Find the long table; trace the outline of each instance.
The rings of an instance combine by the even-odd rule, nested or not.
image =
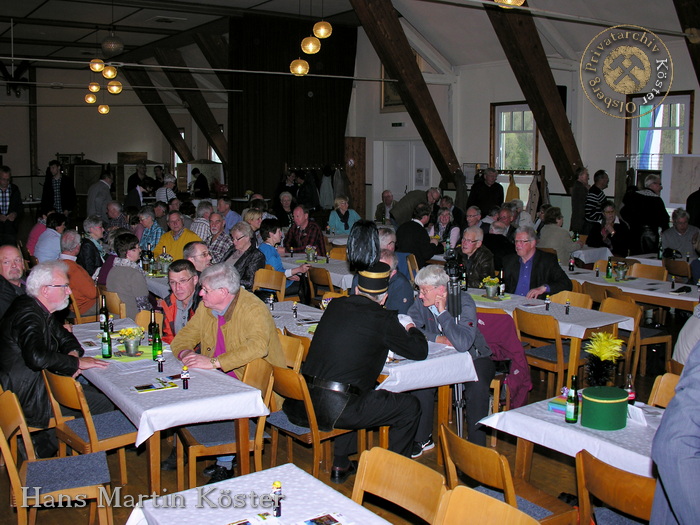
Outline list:
[[[138,429],[136,446],[146,442],[149,458],[149,492],[160,493],[160,432],[165,429],[198,423],[235,419],[237,436],[248,436],[249,417],[268,415],[269,411],[263,402],[260,391],[216,370],[192,369],[188,390],[183,389],[180,381],[175,381],[179,387],[146,393],[137,393],[132,387],[152,383],[159,378],[180,373],[182,365],[166,347],[164,373],[158,373],[156,363],[147,355],[138,361],[131,358],[114,358],[107,369],[90,369],[83,372],[84,376],[107,395]],[[74,326],[74,333],[89,356],[99,356],[98,345],[92,346],[99,338],[99,322]],[[250,472],[248,440],[237,439],[239,474]],[[135,325],[130,319],[115,320],[115,330]]]
[[[438,425],[448,422],[451,399],[450,385],[470,381],[478,381],[471,356],[468,352],[458,352],[453,347],[429,341],[429,354],[426,360],[416,361],[401,358],[385,365],[379,378],[380,383],[376,388],[396,392],[403,392],[420,389],[438,387]],[[303,305],[298,305],[297,319],[292,316],[292,302],[287,301],[274,304],[273,317],[278,328],[288,330],[294,334],[312,338],[314,326],[323,315],[321,310]],[[440,445],[438,441],[438,463],[442,465],[442,457],[440,453]],[[386,447],[386,436],[382,436],[381,445]]]
[[[143,507],[134,507],[126,525],[168,525],[181,523],[211,525],[238,523],[238,520],[250,519],[252,524],[259,513],[272,513],[269,499],[264,500],[259,497],[271,494],[273,482],[280,481],[282,485],[281,515],[278,519],[269,518],[269,522],[288,525],[308,523],[313,518],[329,513],[343,514],[342,524],[387,525],[387,521],[328,486],[294,465],[289,463],[241,477],[144,501]]]
[[[645,476],[651,477],[653,464],[651,457],[652,440],[661,421],[663,409],[638,403],[644,412],[647,426],[643,426],[629,419],[625,428],[617,431],[604,431],[583,427],[580,422],[573,424],[566,423],[562,414],[547,411],[548,399],[512,410],[493,414],[481,420],[482,424],[518,437],[516,455],[515,475],[528,481],[530,476],[533,445],[537,444],[573,457],[581,450],[585,449],[602,461],[626,471]]]
[[[327,263],[325,258],[319,258],[319,261],[308,263],[313,267],[325,268],[329,271],[333,285],[344,291],[351,288],[354,275],[350,270],[346,260],[330,259]],[[307,262],[302,254],[295,254],[293,258],[285,255],[280,258],[285,269],[293,269]]]

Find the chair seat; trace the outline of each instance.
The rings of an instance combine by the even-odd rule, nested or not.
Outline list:
[[[553,513],[547,509],[542,507],[516,495],[518,509],[535,519],[540,521],[547,517],[552,515]],[[473,489],[482,493],[499,500],[505,503],[504,495],[503,493],[483,486],[478,486]]]
[[[286,414],[281,410],[270,414],[267,419],[267,423],[298,436],[302,436],[306,434],[310,433],[310,428],[296,425],[290,422]]]
[[[556,350],[556,344],[550,344],[544,346],[536,347],[532,347],[528,349],[525,349],[526,356],[532,356],[546,361],[555,362],[557,361]],[[563,350],[564,362],[568,363],[569,358],[570,346],[568,342],[563,342],[562,346]],[[584,358],[585,354],[582,348],[580,358]]]
[[[99,440],[104,440],[120,436],[131,433],[136,433],[137,429],[125,415],[120,411],[117,410],[92,416],[97,436]],[[89,438],[84,420],[81,418],[70,420],[65,422],[66,426],[74,432],[78,437],[89,443]]]
[[[213,447],[236,443],[235,425],[235,421],[219,421],[221,422],[206,423],[195,425],[190,425],[185,428],[199,444],[208,447]],[[254,440],[257,426],[256,423],[251,421],[249,425],[249,440]],[[265,431],[264,438],[270,438],[269,434]]]
[[[636,520],[618,512],[613,509],[605,507],[597,507],[594,512],[597,525],[639,525],[649,523],[641,520]]]
[[[110,483],[111,479],[105,452],[101,451],[95,453],[29,462],[27,465],[26,486],[31,487],[40,487],[39,492],[41,494],[76,488]],[[34,494],[33,489],[29,495]]]
[[[662,329],[646,327],[642,326],[640,329],[640,333],[641,339],[644,339],[669,335],[669,334],[666,330]],[[625,339],[630,337],[630,331],[621,329],[619,329],[618,333],[620,337],[625,338]]]

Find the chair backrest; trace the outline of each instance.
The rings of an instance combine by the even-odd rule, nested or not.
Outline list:
[[[536,525],[540,522],[514,507],[492,497],[465,486],[459,486],[442,496],[437,514],[432,525],[461,525],[467,522],[466,517],[468,515],[468,522],[477,523],[481,525],[499,525],[503,524],[516,525]]]
[[[579,234],[579,241],[583,244],[585,245],[587,241],[588,235],[586,234]]]
[[[347,245],[343,246],[334,246],[330,251],[329,256],[331,259],[342,260],[347,260]]]
[[[90,443],[93,444],[98,444],[98,439],[88,404],[87,404],[81,384],[70,376],[62,376],[43,370],[43,376],[47,391],[57,425],[62,423],[67,420],[73,418],[62,415],[61,405],[73,410],[81,412],[85,422]]]
[[[556,256],[557,256],[557,252],[555,248],[538,247],[538,250],[543,251],[543,252],[552,254]]]
[[[568,299],[570,302],[571,306],[589,309],[592,307],[593,300],[590,296],[584,293],[578,293],[571,291],[563,291],[551,296],[551,301],[560,304],[565,304]]]
[[[285,327],[284,330],[284,335],[297,339],[301,342],[303,348],[302,363],[306,360],[311,343],[311,339],[307,337],[295,334],[291,332]],[[324,296],[325,299],[325,293]]]
[[[415,277],[419,270],[417,259],[413,253],[408,254],[406,259],[411,283],[413,286],[415,283]]]
[[[643,278],[666,281],[668,276],[668,271],[662,266],[655,266],[643,264],[635,264],[628,270],[628,275],[632,277]]]
[[[22,493],[22,484],[16,459],[16,439],[21,438],[23,442],[28,460],[32,461],[36,460],[33,444],[30,435],[22,410],[16,395],[10,391],[5,391],[0,394],[0,428],[2,436],[0,436],[0,450],[4,459],[15,502],[21,501]]]
[[[118,316],[121,318],[126,318],[126,305],[121,300],[119,296],[116,292],[104,291],[104,295],[106,300],[106,305],[109,313],[113,315]]]
[[[278,335],[286,360],[287,367],[297,372],[299,372],[304,355],[304,347],[299,339],[278,333]]]
[[[273,365],[264,359],[259,358],[252,361],[247,364],[242,378],[242,382],[261,391],[261,395],[266,405],[269,405],[272,392],[273,380]]]
[[[650,396],[647,404],[649,405],[666,408],[675,394],[675,389],[681,376],[669,372],[657,377],[654,382]]]
[[[346,297],[350,294],[345,290],[343,290],[339,292],[325,292],[322,297],[322,299],[329,299],[341,297]]]
[[[611,261],[615,264],[620,262],[624,262],[630,269],[633,265],[640,264],[640,260],[632,259],[621,257],[613,256]],[[601,275],[605,275],[607,267],[607,259],[603,259],[597,261],[594,266],[598,266]]]
[[[444,477],[433,469],[401,455],[379,447],[375,447],[362,453],[352,495],[352,500],[361,505],[366,491],[389,501],[411,512],[431,524],[438,510],[441,498],[446,491],[444,484]]]
[[[273,270],[269,270],[265,268],[261,268],[256,271],[253,284],[252,291],[263,289],[273,290],[277,292],[278,300],[283,302],[286,288],[286,278],[284,273]]]
[[[70,299],[71,305],[75,318],[75,323],[78,324],[83,324],[83,322],[78,303],[73,293],[70,294]]]
[[[618,288],[611,286],[603,285],[590,282],[587,281],[583,283],[582,288],[583,293],[588,294],[595,303],[601,303],[607,298],[610,291],[615,290],[619,290]]]
[[[632,303],[632,304],[636,304],[636,302],[630,295],[618,288],[611,287],[606,293],[608,297],[617,299]]]
[[[668,272],[670,274],[674,276],[689,279],[692,275],[689,263],[684,260],[664,259],[663,262],[664,266]]]
[[[309,425],[310,432],[312,435],[312,442],[316,443],[320,442],[320,433],[318,427],[314,409],[305,379],[300,373],[288,368],[273,366],[273,373],[274,378],[273,387],[274,393],[282,397],[296,400],[303,401]],[[282,407],[272,407],[271,410],[274,410]]]
[[[460,484],[457,469],[479,483],[503,491],[505,503],[517,507],[516,495],[509,465],[506,457],[494,449],[473,444],[460,437],[446,426],[442,425],[440,431],[440,438],[442,445],[448,488],[454,489]]]
[[[150,310],[142,310],[137,313],[134,320],[136,324],[140,327],[146,332],[148,331],[148,326],[150,323]],[[159,327],[160,332],[162,336],[163,330],[162,331],[164,316],[162,312],[156,310],[155,315],[155,319],[156,323]]]
[[[533,340],[533,338],[541,340],[555,339],[557,346],[557,354],[561,348],[561,338],[558,321],[553,316],[535,314],[519,308],[515,308],[513,315],[521,341],[528,340],[537,343],[542,341]]]
[[[309,283],[312,297],[317,297],[320,293],[316,286],[324,286],[328,288],[328,291],[334,292],[335,290],[334,286],[333,286],[330,274],[328,270],[324,268],[310,267],[308,273]]]
[[[592,517],[592,510],[590,499],[590,493],[607,505],[642,520],[649,521],[656,484],[654,479],[630,473],[614,467],[597,459],[586,450],[582,450],[576,456],[576,469],[580,523],[591,523]]]
[[[583,290],[582,286],[579,281],[575,280],[576,279],[571,279],[572,289],[573,292],[578,293],[584,293]]]

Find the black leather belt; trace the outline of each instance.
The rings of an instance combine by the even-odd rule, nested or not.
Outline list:
[[[303,375],[308,385],[310,385],[321,388],[338,392],[358,395],[362,395],[360,389],[352,385],[333,381],[325,380],[317,377],[304,374]]]

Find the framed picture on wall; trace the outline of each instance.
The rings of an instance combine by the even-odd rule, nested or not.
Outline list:
[[[387,74],[383,64],[381,67],[381,76],[382,80],[381,85],[381,92],[380,113],[406,112],[406,109],[402,102],[401,97],[396,86],[396,82],[384,81],[386,79],[392,79]]]

